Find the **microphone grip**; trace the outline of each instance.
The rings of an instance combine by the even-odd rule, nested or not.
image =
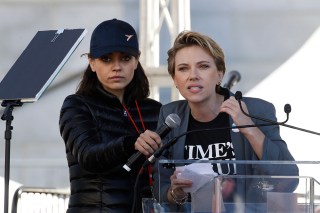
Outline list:
[[[142,156],[144,155],[142,153],[138,151],[139,152],[137,152],[130,157],[125,165],[123,165],[123,167],[127,172],[131,171],[131,168],[130,168],[135,161]],[[170,132],[171,128],[172,127],[168,126],[165,122],[156,132],[160,137],[161,138],[163,138]]]
[[[168,127],[169,126],[165,124],[161,126],[162,127],[155,132],[161,137],[159,138],[164,138],[169,132],[171,129],[172,128]]]
[[[142,156],[144,155],[142,153],[138,151],[139,152],[137,152],[130,157],[127,162],[123,167],[123,168],[129,172],[130,170],[131,172],[131,168],[130,168],[135,161]]]
[[[139,152],[137,152],[130,157],[127,162],[123,167],[127,172],[131,171],[131,167],[136,160],[142,156],[144,155],[142,153],[138,151]],[[162,138],[168,134],[171,129],[166,125],[163,125],[157,132],[161,138]]]
[[[146,162],[152,163],[156,162],[154,161],[159,158],[164,150],[167,148],[165,147],[161,147],[161,148],[157,150],[154,154],[149,157]]]
[[[164,150],[173,145],[177,142],[178,137],[176,137],[170,140],[156,151],[155,153],[154,151],[154,154],[148,158],[146,162],[152,163],[156,162],[154,161],[159,158],[162,154]]]

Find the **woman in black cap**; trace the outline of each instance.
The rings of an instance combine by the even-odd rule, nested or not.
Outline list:
[[[90,53],[88,53],[89,64],[77,89],[76,93],[68,96],[64,101],[60,115],[60,132],[64,140],[69,169],[71,193],[69,201],[68,213],[75,213],[90,212],[127,213],[131,211],[134,195],[134,186],[138,172],[145,158],[141,158],[139,162],[135,162],[134,166],[130,172],[126,171],[123,166],[132,155],[137,152],[137,146],[142,146],[135,141],[142,132],[156,129],[159,111],[161,106],[160,102],[147,98],[149,94],[149,82],[139,61],[140,54],[137,35],[132,26],[124,21],[113,19],[100,23],[95,29],[92,34],[90,46]],[[140,180],[137,204],[141,208],[141,197],[151,197],[152,180],[146,168]],[[157,134],[151,134],[152,139],[160,143],[161,139]],[[146,146],[145,153],[152,152],[156,147]]]

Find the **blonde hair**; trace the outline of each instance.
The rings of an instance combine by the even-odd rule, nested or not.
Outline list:
[[[178,51],[186,47],[193,46],[199,46],[206,50],[208,50],[209,53],[213,58],[217,67],[218,71],[222,71],[224,75],[226,69],[225,64],[224,55],[223,51],[219,45],[212,39],[208,36],[192,31],[183,31],[176,38],[172,48],[168,50],[167,55],[168,53],[167,63],[168,61],[168,71],[172,78],[175,74],[175,56]]]

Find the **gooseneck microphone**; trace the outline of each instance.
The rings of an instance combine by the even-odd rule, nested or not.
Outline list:
[[[193,130],[185,132],[171,139],[165,144],[157,150],[144,162],[143,167],[144,167],[150,163],[154,163],[156,159],[157,159],[162,155],[163,151],[174,145],[177,141],[177,140],[183,136],[196,132],[209,131],[216,131],[228,129],[234,129],[255,127],[279,125],[287,127],[306,132],[311,133],[316,135],[320,135],[320,133],[304,129],[286,124],[289,119],[289,114],[291,111],[291,107],[289,103],[284,106],[284,110],[287,116],[286,120],[281,122],[279,122],[260,117],[255,116],[249,114],[244,111],[241,103],[242,95],[241,91],[236,91],[235,96],[236,100],[238,100],[241,111],[247,116],[254,119],[266,122],[266,123],[259,124],[245,125],[237,126],[225,127],[209,129],[205,129]]]
[[[231,71],[230,70],[228,77],[229,77],[225,84],[222,86],[230,90],[231,88],[241,80],[241,76],[239,72],[235,70]]]
[[[291,112],[291,108],[290,104],[285,104],[284,109],[285,112],[287,117],[285,121],[281,122],[279,122],[271,120],[265,118],[259,117],[252,115],[250,115],[244,111],[241,103],[242,97],[242,93],[239,91],[238,90],[235,94],[235,97],[239,104],[240,108],[242,112],[242,113],[251,118],[270,123],[273,123],[277,125],[282,125],[286,123],[289,119],[289,113]]]
[[[180,117],[176,114],[172,113],[174,114],[170,114],[166,117],[165,122],[156,132],[160,137],[160,138],[164,138],[172,129],[177,127],[180,126],[181,121]],[[136,160],[143,156],[144,156],[141,152],[138,151],[129,158],[127,162],[123,167],[123,168],[129,172],[132,169],[130,168],[134,163]]]
[[[281,122],[279,122],[271,120],[265,118],[259,117],[252,115],[249,114],[244,111],[241,103],[242,97],[242,93],[239,91],[238,90],[235,94],[235,97],[239,104],[240,108],[242,112],[242,113],[251,118],[256,119],[258,120],[267,122],[271,124],[279,125],[294,129],[301,131],[302,131],[317,135],[320,135],[320,133],[294,126],[286,124],[289,118],[289,113],[291,112],[291,108],[290,104],[286,104],[284,107],[284,111],[285,111],[287,115],[287,119],[285,121]]]

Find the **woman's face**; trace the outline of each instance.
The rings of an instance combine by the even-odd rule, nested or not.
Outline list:
[[[105,90],[117,96],[122,102],[123,95],[126,87],[132,80],[134,75],[134,71],[137,67],[138,63],[138,59],[132,56],[125,53],[118,52],[114,52],[104,56],[100,58],[94,59],[89,60],[90,65],[93,72],[96,72],[98,80],[99,80]]]
[[[182,96],[187,100],[192,103],[202,103],[208,101],[216,95],[215,87],[222,79],[223,75],[223,71],[218,71],[215,63],[213,58],[208,51],[204,49],[199,46],[190,46],[179,50],[176,54],[175,59],[175,73],[173,79],[175,84],[179,90]]]

